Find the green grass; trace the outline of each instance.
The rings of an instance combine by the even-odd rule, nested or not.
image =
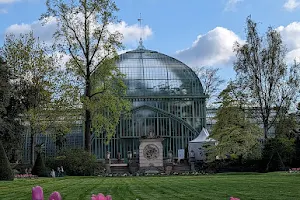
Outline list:
[[[242,174],[236,173],[234,174],[224,174],[201,176],[180,176],[158,177],[124,177],[120,178],[84,177],[46,178],[32,179],[21,179],[10,182],[0,182],[0,200],[7,200],[14,199],[23,200],[27,200],[31,199],[31,188],[38,185],[44,188],[45,199],[48,199],[50,193],[54,191],[59,191],[64,200],[89,200],[92,193],[98,193],[111,194],[114,200],[137,200],[135,199],[144,200],[171,200],[175,199],[188,200],[207,200],[211,199],[218,200],[225,200],[232,196],[240,197],[243,200],[257,199],[270,200],[281,199],[300,200],[300,174],[277,173],[259,174]]]

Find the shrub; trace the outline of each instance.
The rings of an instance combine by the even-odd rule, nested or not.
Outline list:
[[[293,139],[289,139],[285,137],[277,137],[269,139],[266,143],[263,150],[262,161],[263,162],[265,166],[264,167],[266,171],[277,171],[286,170],[286,167],[290,167],[292,163],[292,161],[295,155],[295,148],[294,141]]]
[[[41,153],[38,153],[35,163],[32,170],[32,174],[35,175],[36,175],[40,177],[46,177],[47,175],[46,169],[43,157],[42,157]]]
[[[6,153],[4,149],[1,140],[0,142],[0,180],[12,180],[14,179],[14,175],[11,167],[7,157]]]
[[[53,159],[49,159],[47,163],[49,168],[50,167],[56,170],[57,167],[63,166],[64,170],[67,175],[74,176],[87,176],[94,175],[94,173],[98,166],[96,161],[97,161],[95,156],[90,154],[82,149],[70,149],[62,152],[61,152],[59,156]]]

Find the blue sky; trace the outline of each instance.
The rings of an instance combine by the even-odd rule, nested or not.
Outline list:
[[[254,20],[260,23],[260,29],[263,33],[269,25],[277,29],[281,32],[288,49],[287,61],[291,61],[300,55],[300,0],[188,0],[184,1],[180,0],[115,0],[120,10],[117,14],[122,23],[113,27],[124,33],[124,43],[127,49],[131,49],[136,48],[141,32],[143,35],[145,48],[156,50],[175,57],[181,60],[192,67],[202,66],[217,67],[221,68],[221,74],[223,78],[228,79],[234,76],[232,68],[232,62],[234,58],[232,51],[232,46],[235,40],[242,42],[244,38],[245,19],[250,14]],[[27,31],[32,28],[42,39],[50,40],[54,26],[43,27],[39,24],[38,20],[40,16],[46,9],[44,1],[38,0],[0,0],[0,44],[3,44],[4,35],[9,32],[18,33]],[[143,24],[142,30],[138,25],[137,18],[142,12]]]

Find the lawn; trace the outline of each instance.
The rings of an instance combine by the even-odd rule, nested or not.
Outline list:
[[[188,200],[225,200],[232,196],[240,197],[243,200],[257,199],[270,200],[281,199],[300,200],[300,174],[276,173],[270,173],[268,174],[223,174],[200,176],[180,176],[158,177],[114,177],[110,178],[94,177],[83,177],[47,178],[43,178],[27,180],[16,180],[12,182],[0,182],[0,199],[27,200],[31,199],[31,187],[38,185],[43,187],[46,198],[47,200],[51,191],[58,191],[62,194],[63,200],[81,200],[90,199],[90,194],[97,193],[111,194],[114,200],[137,200],[135,199],[144,200],[171,200],[175,199]]]

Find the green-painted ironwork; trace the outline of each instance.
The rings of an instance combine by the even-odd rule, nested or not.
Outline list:
[[[177,150],[186,148],[189,141],[193,139],[198,135],[202,128],[206,126],[205,99],[208,97],[203,93],[203,89],[200,81],[196,74],[186,65],[176,59],[160,53],[142,48],[119,55],[119,60],[117,64],[121,72],[126,75],[124,81],[127,86],[127,94],[125,98],[129,99],[132,103],[131,118],[122,118],[116,130],[116,134],[109,143],[112,158],[116,158],[119,151],[123,159],[127,157],[127,151],[138,152],[140,138],[152,132],[157,135],[164,138],[163,144],[164,146],[164,156],[166,157],[169,150],[173,151],[175,156],[177,156]],[[93,137],[93,148],[98,148],[99,144],[103,144],[106,138],[101,135],[97,137]],[[96,155],[98,159],[103,159],[103,152]]]

